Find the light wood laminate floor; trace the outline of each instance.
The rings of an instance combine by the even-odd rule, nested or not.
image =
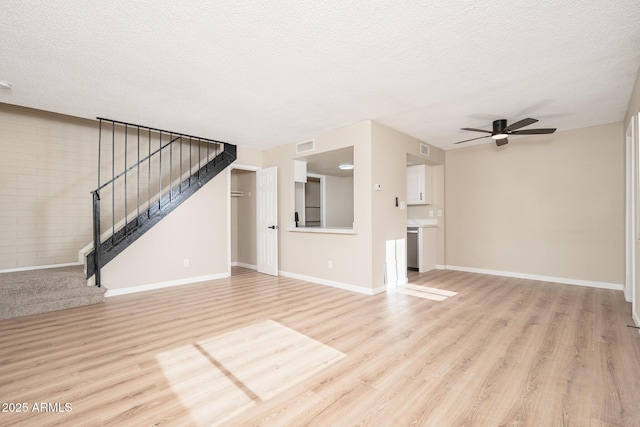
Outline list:
[[[457,293],[440,302],[403,293],[390,293],[368,296],[282,277],[276,278],[236,268],[232,278],[111,298],[104,304],[0,322],[0,399],[6,412],[0,412],[1,426],[96,425],[150,425],[397,426],[640,426],[640,334],[626,325],[633,323],[622,292],[468,273],[439,271],[411,276],[412,283]],[[27,413],[16,413],[16,404],[27,403]]]

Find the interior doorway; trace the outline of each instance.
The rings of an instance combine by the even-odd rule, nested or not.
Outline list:
[[[257,270],[256,217],[256,170],[239,167],[233,167],[230,173],[230,255],[231,265],[230,274],[234,274],[234,267],[240,267]]]

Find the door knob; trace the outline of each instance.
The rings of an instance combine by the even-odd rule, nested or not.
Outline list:
[[[273,229],[278,229],[278,226],[276,225],[271,225],[273,226],[269,226],[266,228]]]

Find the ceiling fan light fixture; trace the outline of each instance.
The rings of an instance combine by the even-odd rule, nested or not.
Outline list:
[[[344,163],[346,164],[341,164],[337,167],[342,170],[351,170],[355,167],[354,166],[353,164],[348,164]]]
[[[506,134],[501,133],[499,134],[495,134],[491,136],[492,139],[497,140],[504,139],[508,137],[508,135]]]

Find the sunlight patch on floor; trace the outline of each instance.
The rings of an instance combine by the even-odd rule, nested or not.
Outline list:
[[[424,286],[415,285],[409,284],[408,284],[397,287],[395,292],[404,294],[437,301],[442,301],[447,299],[458,294],[456,292],[445,290]]]
[[[315,374],[344,357],[345,354],[272,320],[267,320],[215,337],[206,339],[155,355],[169,384],[196,422],[205,425],[215,425],[229,419],[261,401],[267,400]]]

